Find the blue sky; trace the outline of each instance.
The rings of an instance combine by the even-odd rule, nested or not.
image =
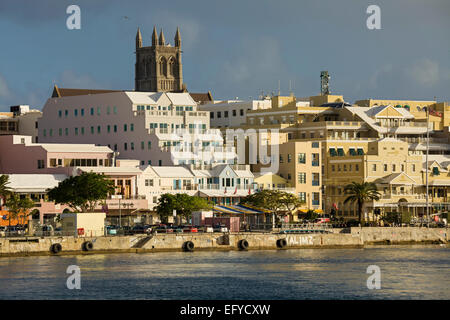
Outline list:
[[[54,83],[61,87],[132,90],[134,86],[134,45],[137,26],[141,28],[145,45],[150,45],[153,25],[163,28],[166,40],[173,44],[176,27],[180,26],[183,48],[184,80],[190,92],[205,92],[210,89],[215,99],[258,97],[262,90],[266,93],[277,92],[280,79],[282,94],[289,94],[289,80],[295,94],[300,97],[319,94],[320,88],[320,70],[328,70],[331,75],[330,92],[343,95],[348,102],[368,98],[418,99],[425,100],[436,98],[440,101],[450,101],[450,1],[446,0],[304,0],[231,0],[223,1],[189,0],[73,1],[57,0],[0,0],[0,112],[15,104],[28,104],[40,110],[50,94]],[[81,30],[67,30],[66,25],[66,7],[75,3],[81,7]],[[381,30],[367,30],[367,6],[377,4],[381,10]]]

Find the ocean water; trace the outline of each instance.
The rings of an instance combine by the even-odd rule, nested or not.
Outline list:
[[[186,252],[57,256],[0,258],[0,299],[192,299],[208,300],[213,299],[271,299],[450,299],[450,248],[437,246],[396,246],[382,247],[378,246],[361,249],[306,249],[286,250],[210,252]],[[368,290],[366,282],[369,276],[366,272],[369,265],[377,265],[381,272],[381,289]],[[66,283],[69,276],[66,272],[69,265],[77,265],[80,269],[81,289],[68,290]]]

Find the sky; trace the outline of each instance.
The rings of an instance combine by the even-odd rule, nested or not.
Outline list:
[[[127,1],[109,0],[0,0],[0,111],[7,111],[11,105],[28,104],[33,108],[41,109],[51,94],[54,83],[60,87],[129,90],[134,90],[135,37],[137,28],[141,28],[144,46],[150,45],[153,26],[164,30],[166,40],[173,45],[176,28],[180,28],[182,41],[184,82],[190,92],[212,92],[214,99],[256,99],[262,92],[266,94],[277,93],[279,84],[282,95],[289,95],[289,83],[295,96],[304,97],[320,94],[320,71],[328,70],[331,76],[330,87],[331,94],[342,94],[347,102],[370,98],[426,100],[450,101],[450,0],[225,0],[131,0]],[[69,30],[66,26],[67,6],[77,4],[81,10],[81,30]],[[381,29],[368,30],[366,22],[371,14],[366,12],[369,5],[379,5]]]

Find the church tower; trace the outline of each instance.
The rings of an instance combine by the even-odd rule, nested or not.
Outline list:
[[[136,36],[136,45],[135,84],[135,91],[166,92],[182,92],[187,90],[183,84],[181,53],[181,36],[178,27],[174,39],[174,46],[166,43],[162,28],[159,37],[155,25],[152,35],[152,45],[147,47],[143,46],[142,37],[139,27]]]

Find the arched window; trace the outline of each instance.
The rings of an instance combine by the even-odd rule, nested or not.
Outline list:
[[[163,75],[167,76],[167,62],[165,58],[163,57],[162,56],[159,62],[159,71],[161,75]]]
[[[172,56],[171,58],[170,56],[168,64],[168,69],[169,75],[174,76],[175,76],[175,60]]]

